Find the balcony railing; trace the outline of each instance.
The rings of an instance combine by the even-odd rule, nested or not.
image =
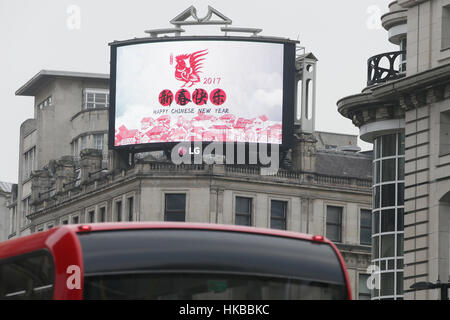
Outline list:
[[[404,77],[406,74],[406,51],[395,51],[376,55],[368,59],[368,72],[367,85],[369,86],[382,83],[389,81],[398,79]]]

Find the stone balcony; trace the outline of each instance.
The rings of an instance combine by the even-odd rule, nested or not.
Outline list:
[[[406,76],[406,60],[405,62],[406,51],[395,51],[393,52],[389,52],[376,55],[369,58],[367,63],[368,67],[367,86],[371,86],[402,78]]]

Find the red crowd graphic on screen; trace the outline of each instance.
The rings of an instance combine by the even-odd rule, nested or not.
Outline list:
[[[189,84],[189,87],[191,87],[196,83],[200,82],[199,74],[203,66],[204,56],[208,53],[206,49],[189,54],[184,54],[176,56],[175,77],[178,80],[184,82],[183,87]]]
[[[199,113],[198,115],[191,119],[185,116],[172,117],[168,115],[164,115],[157,118],[146,117],[141,120],[141,130],[134,129],[130,130],[123,125],[116,130],[115,141],[115,146],[161,142],[198,141],[239,142],[270,143],[280,144],[282,141],[282,124],[270,120],[265,114],[251,119],[236,116],[232,114],[227,114],[220,117],[203,113]]]

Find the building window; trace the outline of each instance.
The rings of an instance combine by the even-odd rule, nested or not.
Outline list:
[[[449,5],[442,7],[442,49],[445,49],[450,48],[450,5]]]
[[[13,206],[11,209],[11,219],[10,230],[10,234],[13,234],[15,232],[16,228],[17,210],[17,206]]]
[[[134,198],[132,197],[130,197],[127,199],[128,203],[127,207],[128,209],[128,221],[133,221],[134,204]]]
[[[372,242],[372,265],[380,266],[381,274],[380,290],[373,290],[373,298],[380,299],[403,299],[403,293],[400,289],[403,285],[401,276],[403,272],[403,225],[404,203],[404,180],[405,136],[403,132],[401,133],[385,135],[378,137],[374,140],[374,157],[373,164],[375,172],[373,186],[373,204],[372,221],[373,225]]]
[[[101,207],[100,210],[100,222],[106,222],[106,207]]]
[[[326,229],[326,234],[327,238],[334,242],[342,242],[342,214],[343,208],[341,207],[331,206],[327,206]]]
[[[103,150],[104,140],[104,135],[102,134],[98,134],[94,135],[94,149],[101,150]]]
[[[72,154],[75,159],[78,159],[80,155],[79,150],[79,148],[78,139],[75,139],[71,144]]]
[[[88,137],[87,136],[83,136],[79,139],[81,140],[81,145],[80,143],[81,147],[81,151],[87,148],[87,139]]]
[[[41,110],[45,107],[52,105],[52,98],[50,95],[48,98],[43,101],[38,105],[38,109]]]
[[[73,216],[72,219],[72,224],[78,224],[79,222],[79,217],[77,216]]]
[[[53,224],[49,224],[48,226],[47,224],[47,230],[51,229],[55,226]]]
[[[273,200],[271,202],[271,219],[270,226],[273,230],[274,229],[286,230],[286,224],[287,202],[283,201],[279,201]]]
[[[184,222],[186,213],[186,194],[165,194],[165,212],[164,221],[179,221]]]
[[[34,147],[25,153],[24,154],[24,171],[23,176],[24,180],[30,178],[32,171],[36,169],[35,166],[36,148]]]
[[[22,226],[26,225],[28,223],[28,219],[27,216],[30,212],[30,210],[29,203],[31,198],[30,196],[23,200],[22,201]]]
[[[107,91],[101,90],[85,90],[84,103],[84,108],[87,109],[104,108],[108,108],[109,106],[109,94]]]
[[[441,112],[440,115],[440,127],[439,146],[439,155],[441,156],[450,154],[450,109],[449,111]]]
[[[372,220],[371,214],[371,210],[364,209],[360,209],[360,244],[365,245],[371,245],[371,235],[372,227],[371,218]]]
[[[358,295],[358,300],[370,300],[371,296],[370,291],[367,286],[367,282],[369,278],[370,275],[368,274],[359,274],[359,278]]]
[[[95,211],[93,210],[91,211],[89,211],[88,214],[89,223],[94,223],[95,221]]]
[[[68,220],[66,219],[64,220],[62,220],[62,225],[68,225]]]
[[[116,220],[117,222],[121,222],[122,220],[122,201],[117,201],[116,204]]]
[[[238,225],[247,226],[251,226],[252,224],[252,198],[240,197],[236,197],[235,214],[235,224]]]

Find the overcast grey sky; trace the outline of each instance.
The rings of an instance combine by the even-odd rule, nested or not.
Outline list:
[[[278,0],[274,1],[210,0],[174,0],[170,1],[152,0],[94,0],[0,0],[0,93],[1,101],[0,132],[2,144],[0,163],[0,181],[17,182],[18,176],[19,130],[22,122],[33,116],[33,97],[15,97],[14,92],[42,69],[109,73],[109,50],[108,43],[112,41],[145,36],[144,30],[170,27],[169,21],[192,4],[196,7],[200,18],[206,14],[208,4],[232,19],[234,27],[256,27],[264,29],[261,35],[286,37],[300,40],[302,45],[318,57],[316,130],[355,134],[359,130],[337,112],[336,103],[342,97],[360,92],[365,85],[367,73],[366,62],[371,55],[399,49],[387,41],[387,32],[376,23],[377,15],[387,12],[390,0]],[[73,7],[80,9],[79,29],[72,19],[74,15]],[[203,34],[201,27],[186,28],[188,34]],[[368,144],[361,144],[364,150],[372,147]]]

